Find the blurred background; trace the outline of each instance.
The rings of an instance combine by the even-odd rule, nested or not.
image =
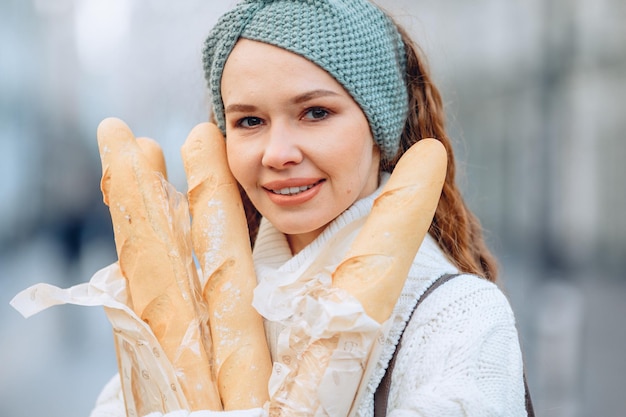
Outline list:
[[[518,320],[529,383],[538,416],[622,417],[626,408],[626,323],[626,219],[626,169],[623,163],[626,156],[626,2],[622,0],[528,0],[517,2],[494,0],[378,0],[380,4],[406,26],[425,51],[447,107],[449,132],[455,141],[465,196],[485,227],[489,243],[501,260],[502,286],[509,296]],[[66,287],[89,280],[94,272],[116,260],[109,216],[99,191],[100,165],[95,136],[98,123],[108,115],[124,119],[137,135],[155,137],[165,150],[171,182],[180,190],[186,189],[179,149],[191,127],[208,118],[208,102],[201,69],[200,50],[209,28],[235,1],[199,0],[173,1],[89,0],[0,0],[0,361],[0,417],[87,417],[101,388],[117,370],[110,327],[101,308],[58,306],[26,320],[7,304],[17,292],[40,281]]]

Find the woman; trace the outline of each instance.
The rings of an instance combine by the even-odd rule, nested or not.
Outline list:
[[[526,416],[522,361],[514,318],[507,300],[495,284],[497,273],[495,260],[484,243],[479,222],[465,205],[455,182],[455,165],[451,144],[444,128],[444,114],[441,99],[413,42],[386,14],[366,0],[246,0],[222,17],[210,34],[204,49],[204,66],[213,101],[214,120],[226,136],[228,163],[241,188],[246,208],[259,284],[253,304],[266,319],[266,333],[274,361],[284,328],[275,317],[275,298],[266,297],[282,287],[297,285],[303,278],[299,273],[314,263],[331,262],[323,254],[342,253],[350,240],[348,231],[368,215],[374,199],[403,152],[422,138],[438,138],[448,151],[448,169],[442,195],[429,232],[414,260],[403,291],[393,313],[387,335],[374,360],[370,362],[350,413],[367,417],[374,414],[375,394],[401,338],[393,369],[389,371],[390,388],[382,406],[390,416]],[[430,295],[411,316],[417,300],[433,282],[446,273],[457,275]]]

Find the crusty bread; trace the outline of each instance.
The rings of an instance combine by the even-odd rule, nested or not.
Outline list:
[[[188,226],[176,224],[176,219],[188,219],[187,208],[183,198],[176,202],[176,196],[155,170],[155,164],[146,157],[126,124],[119,119],[107,118],[99,125],[97,135],[103,170],[101,186],[105,204],[109,205],[120,268],[127,281],[130,304],[137,315],[149,325],[180,377],[179,381],[192,410],[221,409],[213,374],[207,335],[203,333],[204,324],[199,319],[202,315],[198,282],[190,247],[182,230]]]
[[[332,277],[332,287],[341,288],[359,300],[367,314],[381,324],[389,318],[401,292],[411,265],[432,221],[440,196],[446,173],[447,157],[445,149],[439,141],[432,139],[423,139],[411,147],[400,159],[387,183],[375,201],[371,212],[344,259],[335,270]],[[332,354],[338,347],[338,336],[325,339],[320,339],[311,344],[298,362],[298,367],[294,379],[279,391],[278,400],[270,404],[270,416],[288,416],[294,411],[284,406],[283,398],[291,404],[296,404],[313,413],[319,405],[316,393]]]
[[[225,411],[261,407],[268,399],[268,382],[271,371],[271,361],[261,317],[252,306],[252,299],[256,281],[246,220],[236,181],[232,175],[227,163],[224,138],[215,124],[203,123],[196,126],[190,133],[181,150],[184,167],[188,181],[188,196],[190,211],[192,215],[192,238],[194,250],[202,271],[202,293],[209,307],[209,322],[214,351],[219,391]]]
[[[168,180],[165,158],[161,147],[158,142],[153,139],[146,137],[137,137],[136,141],[142,151],[148,162],[151,168],[162,175],[164,179]]]
[[[333,287],[344,289],[360,301],[368,315],[380,323],[384,322],[390,315],[398,299],[415,255],[428,231],[438,204],[447,170],[447,156],[445,148],[440,141],[433,139],[422,139],[407,150],[398,162],[389,180],[375,201],[371,213],[343,261],[333,274]]]
[[[192,410],[244,409],[262,406],[268,400],[267,384],[272,367],[261,317],[251,305],[252,295],[256,282],[245,218],[236,183],[227,165],[224,139],[216,125],[202,123],[192,130],[181,150],[189,187],[189,209],[192,214],[191,232],[193,247],[202,270],[202,277],[198,279],[184,233],[172,229],[171,221],[188,207],[184,204],[168,205],[172,197],[163,182],[166,172],[162,153],[151,141],[136,140],[128,127],[119,119],[105,119],[98,128],[98,142],[103,166],[102,189],[104,200],[110,209],[121,271],[127,280],[132,308],[151,328],[175,367],[180,370],[181,384]],[[371,213],[343,261],[333,274],[332,286],[346,291],[361,302],[367,314],[381,323],[388,319],[399,296],[413,259],[431,224],[446,173],[446,152],[440,142],[425,138],[408,150],[398,163],[390,179],[375,202]],[[337,344],[338,337],[316,341],[299,359],[295,380],[280,390],[277,397],[287,395],[289,401],[313,409],[318,402],[315,393]],[[200,298],[207,302],[214,358],[202,333],[205,323],[199,323],[204,303]],[[196,349],[180,349],[191,328]],[[269,406],[272,415],[288,415],[288,411],[275,402]]]

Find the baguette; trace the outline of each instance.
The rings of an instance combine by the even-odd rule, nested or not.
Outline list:
[[[365,224],[357,236],[345,258],[333,274],[333,287],[342,288],[359,300],[368,315],[380,323],[388,319],[397,301],[414,258],[431,225],[440,197],[447,170],[447,153],[441,142],[434,139],[422,139],[407,150],[398,162],[389,180],[376,200]]]
[[[389,318],[402,290],[411,265],[432,221],[441,193],[446,173],[447,159],[445,148],[439,141],[432,139],[423,139],[412,146],[400,159],[387,183],[373,205],[371,213],[342,261],[332,275],[332,287],[344,290],[359,300],[367,315],[381,324]],[[276,400],[270,404],[270,416],[314,415],[319,403],[316,393],[333,354],[338,348],[339,337],[335,336],[328,338],[316,340],[307,347],[299,361],[294,378],[282,387]],[[344,387],[346,396],[350,387]]]
[[[103,170],[101,186],[104,202],[109,208],[113,225],[115,242],[121,272],[126,279],[129,296],[129,304],[138,316],[149,325],[177,373],[181,387],[192,411],[205,409],[220,410],[221,406],[212,371],[207,335],[203,333],[203,324],[197,318],[202,316],[198,284],[190,246],[186,241],[184,234],[175,220],[184,214],[188,217],[184,198],[171,204],[173,187],[168,190],[162,176],[155,172],[155,166],[144,154],[127,125],[119,119],[107,118],[99,125],[97,135]]]
[[[213,344],[219,393],[225,410],[237,410],[260,407],[269,399],[268,382],[272,367],[262,319],[252,305],[253,291],[256,285],[256,280],[246,219],[236,181],[232,175],[227,163],[224,137],[213,123],[202,123],[193,128],[181,149],[184,167],[188,182],[188,197],[192,219],[192,239],[194,250],[202,271],[202,294],[209,307],[209,323]]]
[[[165,159],[161,148],[157,141],[153,139],[146,137],[137,137],[136,141],[142,151],[143,154],[146,158],[152,170],[157,172],[161,174],[166,181],[168,179]]]

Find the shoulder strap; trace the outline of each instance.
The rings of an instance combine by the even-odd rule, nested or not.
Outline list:
[[[401,341],[404,330],[403,328],[397,345],[384,376],[374,394],[374,417],[386,417],[387,411],[388,398],[391,384],[391,375],[396,361],[397,353],[401,346]],[[423,300],[437,288],[451,279],[460,274],[444,274],[431,284],[418,300],[411,313],[406,323],[405,329],[417,308]],[[534,411],[528,387],[525,373],[524,372],[525,404],[528,417],[534,417]]]
[[[527,413],[527,417],[535,417],[535,415],[533,405],[528,387],[527,380],[525,372],[524,373],[523,377],[525,392],[525,404]]]
[[[400,335],[397,346],[389,363],[385,374],[374,394],[374,417],[385,417],[387,412],[387,406],[389,393],[391,382],[391,376],[396,360],[397,352],[401,345],[401,341],[404,328]],[[460,274],[444,274],[434,281],[419,298],[406,322],[405,329],[417,308],[423,300],[437,288],[449,280],[459,275]]]

